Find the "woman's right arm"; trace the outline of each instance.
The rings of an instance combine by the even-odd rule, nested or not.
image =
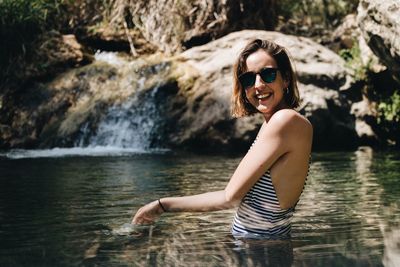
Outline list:
[[[163,208],[168,212],[197,212],[214,211],[228,209],[233,208],[238,205],[241,201],[231,201],[227,200],[225,190],[221,190],[219,191],[209,192],[201,194],[189,196],[175,197],[168,197],[160,199],[161,205],[158,202],[158,200],[151,202],[139,209],[132,220],[132,224],[148,224],[153,222],[164,212]]]

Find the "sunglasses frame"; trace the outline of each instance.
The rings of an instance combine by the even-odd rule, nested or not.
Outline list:
[[[276,80],[277,74],[277,73],[279,70],[278,68],[264,67],[258,72],[246,72],[241,74],[238,78],[239,81],[242,87],[246,90],[253,87],[255,84],[257,74],[260,75],[261,79],[266,83],[272,83]],[[245,75],[248,76],[248,75],[252,75],[251,77],[252,81],[246,86],[244,86],[245,82],[242,81],[243,77],[245,77]],[[264,76],[266,75],[270,75],[272,79],[273,80],[267,79],[269,78]]]

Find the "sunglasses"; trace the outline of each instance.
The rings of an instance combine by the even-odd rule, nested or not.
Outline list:
[[[258,72],[246,72],[240,75],[238,78],[241,85],[244,89],[248,89],[254,86],[256,79],[256,75],[259,74],[262,80],[266,83],[271,83],[275,81],[277,74],[278,69],[276,68],[265,67]]]

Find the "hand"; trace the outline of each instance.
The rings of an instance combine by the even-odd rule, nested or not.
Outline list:
[[[136,213],[132,221],[132,224],[150,224],[154,222],[163,212],[163,211],[159,204],[157,200],[152,202],[151,202],[140,208]]]

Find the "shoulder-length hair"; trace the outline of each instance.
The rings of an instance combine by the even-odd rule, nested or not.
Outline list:
[[[288,92],[284,94],[285,102],[292,108],[298,108],[300,100],[297,84],[297,78],[288,53],[285,48],[271,41],[258,39],[255,39],[246,45],[240,54],[236,63],[234,66],[234,74],[232,102],[232,107],[231,112],[234,117],[242,117],[254,114],[259,112],[247,99],[245,92],[240,83],[238,77],[242,74],[247,71],[246,61],[249,55],[261,49],[265,51],[275,59],[278,68],[284,80],[288,82]]]

